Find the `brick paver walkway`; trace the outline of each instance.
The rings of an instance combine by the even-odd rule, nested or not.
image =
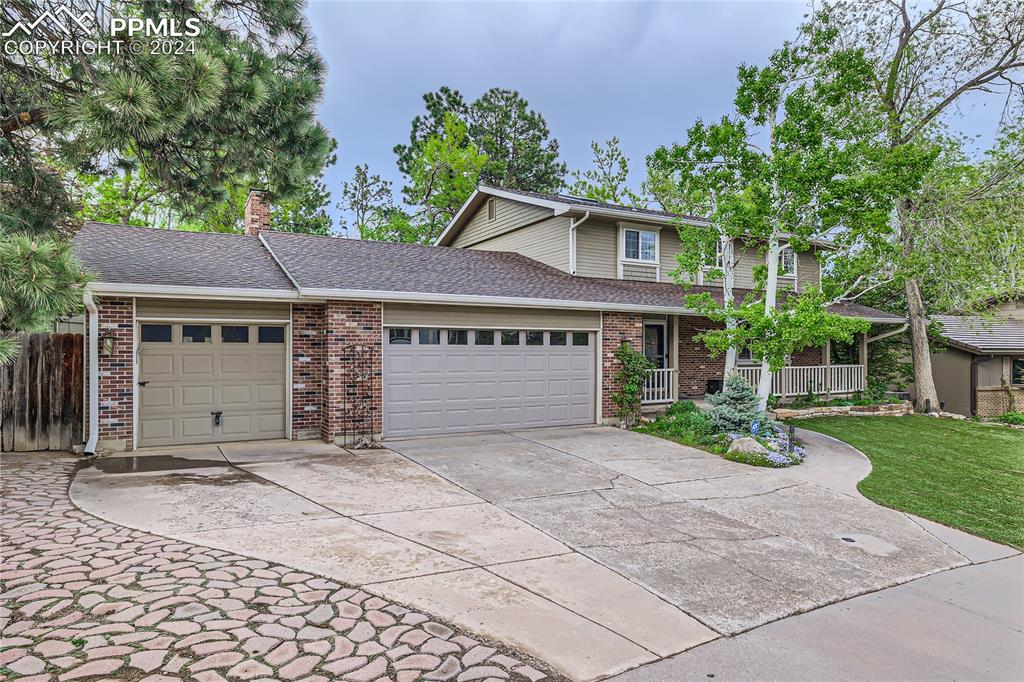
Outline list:
[[[535,668],[426,616],[333,581],[264,561],[181,542],[110,523],[79,510],[70,501],[66,491],[75,466],[73,459],[14,455],[0,460],[0,562],[0,680],[74,680],[78,679],[161,680],[193,679],[202,682],[267,679],[322,681],[337,679],[368,682],[375,680],[539,680],[545,676]]]

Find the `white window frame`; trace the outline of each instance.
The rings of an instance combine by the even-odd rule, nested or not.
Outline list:
[[[493,222],[496,218],[496,202],[494,197],[487,198],[486,204],[487,216],[488,222]]]
[[[626,223],[619,223],[618,240],[618,278],[623,279],[623,264],[638,265],[655,269],[655,281],[661,281],[660,270],[660,228]],[[646,260],[639,258],[627,258],[625,254],[625,235],[627,231],[638,232],[638,245],[642,254],[642,238],[641,234],[645,232],[654,234],[654,260]]]
[[[786,247],[780,251],[779,260],[779,278],[795,279],[797,278],[798,270],[798,254],[790,247]],[[793,267],[791,273],[783,272],[782,266],[784,257],[787,253],[792,254],[792,261]]]

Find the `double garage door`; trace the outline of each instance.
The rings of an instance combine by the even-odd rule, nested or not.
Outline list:
[[[422,327],[390,327],[385,330],[383,360],[384,436],[391,437],[593,423],[595,418],[595,334],[587,331],[503,329],[459,329]]]
[[[286,398],[286,357],[285,326],[238,323],[213,324],[202,322],[154,322],[140,324],[138,329],[139,443],[141,447],[278,438],[285,438]]]

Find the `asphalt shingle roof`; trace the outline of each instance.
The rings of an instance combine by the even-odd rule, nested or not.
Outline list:
[[[425,294],[499,297],[580,302],[581,308],[591,304],[683,308],[685,294],[708,292],[721,302],[721,288],[595,278],[577,277],[516,253],[368,241],[269,231],[262,233],[273,254],[255,237],[233,234],[187,232],[88,222],[73,240],[75,254],[101,283],[114,283],[294,290],[289,274],[301,288]],[[831,309],[841,314],[900,322],[901,317],[856,304],[841,304]]]
[[[945,316],[939,315],[932,318],[942,326],[944,335],[954,344],[977,353],[987,353],[1001,351],[1024,352],[1024,320],[1009,318],[997,318],[993,319],[976,316]]]
[[[286,275],[256,237],[237,234],[180,231],[92,222],[87,222],[72,240],[74,253],[85,266],[101,282],[118,283],[295,290]]]

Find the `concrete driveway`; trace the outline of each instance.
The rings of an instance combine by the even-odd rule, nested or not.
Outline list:
[[[208,546],[253,555],[320,573],[431,613],[535,655],[577,680],[597,679],[684,651],[725,634],[735,634],[780,618],[968,562],[966,556],[904,514],[879,507],[849,492],[868,469],[858,458],[813,456],[829,444],[812,444],[810,462],[787,472],[755,469],[655,438],[609,428],[585,427],[388,442],[389,450],[350,452],[317,443],[274,442],[187,449],[105,461],[81,471],[71,487],[72,499],[86,510],[113,521]]]

